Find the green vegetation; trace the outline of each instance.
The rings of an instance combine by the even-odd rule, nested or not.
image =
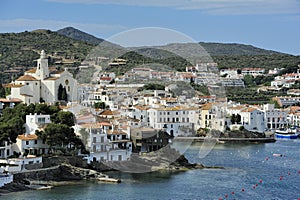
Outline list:
[[[105,103],[101,101],[97,102],[95,102],[93,106],[94,108],[99,109],[105,109],[106,107]]]
[[[191,83],[191,86],[197,91],[203,94],[204,95],[210,95],[210,93],[207,86],[205,85],[200,85],[193,83]]]
[[[5,98],[6,97],[6,93],[5,89],[1,83],[0,84],[0,98]]]
[[[73,128],[70,127],[74,125],[75,119],[73,113],[69,112],[61,111],[58,105],[53,105],[49,106],[45,104],[30,104],[28,107],[24,104],[19,104],[13,108],[8,108],[8,107],[3,110],[3,114],[0,120],[0,141],[16,142],[16,139],[18,135],[24,134],[25,130],[23,126],[26,119],[26,115],[35,113],[42,114],[50,114],[51,119],[52,123],[47,126],[44,131],[37,131],[36,133],[38,137],[45,140],[48,145],[54,150],[60,150],[64,152],[64,153],[69,152],[72,150],[81,149],[85,149],[80,140],[75,134]]]
[[[190,63],[185,59],[179,56],[173,55],[175,56],[159,59],[153,58],[142,55],[137,52],[133,51],[130,51],[119,57],[119,58],[124,59],[128,60],[127,61],[126,65],[115,66],[113,67],[109,66],[103,69],[105,71],[115,72],[117,75],[121,75],[125,73],[135,67],[147,64],[160,64],[169,66],[169,68],[174,70],[175,71],[185,71],[185,67],[187,66],[191,66],[191,63]]]
[[[241,121],[241,115],[239,114],[232,114],[231,119],[231,123],[234,124],[239,124]]]
[[[218,65],[219,69],[226,68],[263,68],[267,70],[277,68],[283,68],[287,69],[282,72],[283,74],[287,72],[288,71],[295,71],[295,68],[296,70],[298,64],[300,64],[300,56],[296,56],[284,54],[274,54],[270,55],[226,55],[216,56],[212,55],[213,60],[218,63]]]
[[[235,55],[239,56],[244,55],[270,55],[279,54],[283,55],[281,53],[269,50],[267,50],[255,47],[251,45],[238,44],[234,43],[209,43],[201,42],[199,43],[210,55],[215,56],[221,56],[225,55],[228,56]]]
[[[5,73],[5,70],[10,70],[16,67],[21,67],[21,70],[17,72],[14,72],[14,76],[17,77],[23,74],[24,71],[36,66],[35,61],[39,57],[40,50],[45,50],[48,55],[52,57],[49,60],[49,66],[53,65],[56,61],[60,61],[63,59],[72,59],[75,66],[85,59],[86,56],[90,51],[93,47],[93,45],[80,41],[72,39],[49,30],[39,30],[37,31],[27,32],[27,31],[20,33],[4,33],[0,34],[0,82],[7,83],[11,81],[12,73]]]
[[[226,95],[228,99],[234,101],[239,102],[243,104],[260,104],[269,103],[270,99],[272,99],[272,97],[278,96],[285,95],[285,93],[277,93],[275,94],[271,92],[262,92],[262,91],[258,93],[256,88],[250,88],[232,87],[226,87]]]
[[[3,110],[2,116],[0,119],[0,141],[9,141],[16,142],[16,140],[17,136],[24,133],[25,131],[23,124],[24,124],[26,119],[26,115],[30,114],[31,113],[38,113],[45,114],[47,113],[51,115],[60,110],[57,106],[48,106],[44,104],[29,104],[31,105],[27,106],[24,104],[19,104],[13,108],[8,107]]]
[[[151,83],[144,85],[140,90],[140,91],[145,90],[165,90],[165,86],[160,84],[152,83]]]

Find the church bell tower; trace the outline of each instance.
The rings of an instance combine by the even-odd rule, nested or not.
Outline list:
[[[36,78],[37,78],[41,80],[45,80],[44,79],[49,77],[48,60],[46,56],[46,54],[44,50],[42,50],[40,56],[40,57],[37,61],[37,65],[36,74],[35,72]]]

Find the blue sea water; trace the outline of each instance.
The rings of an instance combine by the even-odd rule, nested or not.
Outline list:
[[[112,172],[110,175],[121,178],[123,182],[120,184],[106,184],[93,181],[84,181],[80,182],[76,185],[60,186],[47,191],[27,191],[8,194],[0,197],[0,199],[18,200],[25,199],[35,200],[36,199],[58,200],[71,199],[77,200],[100,199],[188,199],[251,199],[298,200],[300,196],[300,140],[287,140],[274,143],[258,144],[218,144],[203,158],[198,154],[202,143],[194,143],[185,153],[186,157],[192,162],[197,162],[209,166],[222,166],[226,169],[215,169],[193,170],[174,173],[160,172],[141,174],[131,174],[119,172]],[[273,156],[274,153],[284,155],[281,157],[277,157]]]

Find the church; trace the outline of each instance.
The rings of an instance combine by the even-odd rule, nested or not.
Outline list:
[[[64,90],[67,100],[72,102],[77,101],[77,81],[74,79],[72,74],[68,71],[66,67],[64,71],[50,71],[48,65],[48,59],[44,50],[42,50],[39,58],[37,61],[37,67],[26,71],[24,75],[20,77],[10,84],[11,88],[11,95],[8,96],[8,98],[17,98],[21,100],[26,104],[44,102],[52,104],[62,99],[59,90]]]

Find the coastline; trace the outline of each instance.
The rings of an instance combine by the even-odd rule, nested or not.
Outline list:
[[[0,188],[0,196],[7,193],[31,190],[41,187],[49,188],[62,185],[81,184],[85,180],[92,180],[101,181],[101,179],[116,180],[115,183],[121,182],[121,180],[115,179],[107,175],[102,173],[103,170],[95,168],[95,166],[82,165],[85,167],[78,167],[66,162],[55,166],[32,170],[28,170],[14,174],[14,181]],[[182,155],[174,149],[168,147],[158,151],[158,153],[149,153],[146,155],[133,155],[131,161],[112,162],[114,163],[105,164],[106,171],[122,171],[132,173],[146,173],[160,171],[182,172],[190,170],[201,169],[224,169],[223,167],[211,166],[207,166],[197,163],[190,163],[183,154]],[[53,159],[65,160],[69,160],[61,157]]]

